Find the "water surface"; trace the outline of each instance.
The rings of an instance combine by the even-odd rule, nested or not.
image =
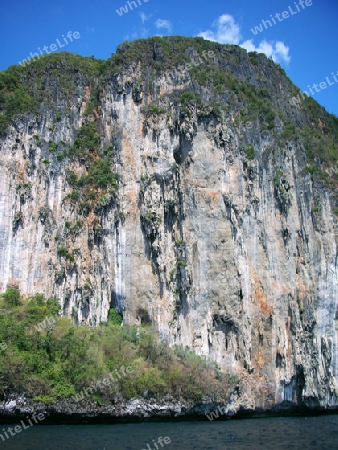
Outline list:
[[[151,423],[108,425],[47,425],[33,426],[11,437],[4,442],[0,439],[0,450],[136,450],[195,450],[287,450],[291,449],[304,450],[338,450],[338,415],[313,417],[292,417],[231,420],[218,422],[205,422]],[[162,447],[157,441],[160,436],[167,437],[172,441],[168,444],[162,443]],[[9,425],[0,425],[1,432],[6,431]],[[157,449],[153,441],[157,442]]]

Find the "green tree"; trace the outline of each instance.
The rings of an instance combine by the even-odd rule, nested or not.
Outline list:
[[[14,287],[9,287],[1,296],[5,301],[5,303],[12,307],[14,307],[20,305],[20,294],[19,290]]]

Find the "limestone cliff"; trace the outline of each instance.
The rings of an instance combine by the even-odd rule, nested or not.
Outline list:
[[[282,69],[262,55],[247,52],[235,46],[219,45],[198,39],[156,38],[121,45],[107,62],[65,54],[46,56],[25,68],[13,67],[2,74],[0,104],[3,110],[0,161],[0,291],[15,283],[27,295],[39,292],[59,299],[64,315],[72,316],[76,324],[106,321],[109,309],[117,307],[125,323],[152,323],[166,341],[190,346],[196,353],[215,360],[222,369],[239,375],[238,404],[248,408],[266,407],[286,401],[326,407],[338,405],[338,382],[337,236],[335,232],[337,207],[336,180],[328,179],[326,170],[338,157],[338,121],[309,98],[296,106],[287,101],[298,92]]]

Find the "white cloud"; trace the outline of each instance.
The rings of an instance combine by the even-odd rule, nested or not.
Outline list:
[[[283,42],[279,41],[277,41],[275,45],[275,52],[277,56],[277,59],[279,59],[283,60],[287,63],[289,63],[291,59],[291,57],[289,54],[289,47],[284,44]]]
[[[147,16],[143,11],[142,13],[141,11],[140,16],[142,23],[143,24],[153,16],[151,15]]]
[[[286,63],[290,62],[291,58],[289,54],[289,48],[283,42],[279,41],[275,42],[273,41],[270,43],[265,40],[261,41],[258,47],[253,44],[252,40],[247,40],[241,44],[241,47],[245,49],[250,52],[255,51],[259,53],[264,53],[268,57],[270,57],[276,62],[282,61]]]
[[[268,42],[264,40],[259,43],[258,47],[255,46],[252,40],[247,40],[241,43],[242,37],[240,31],[240,26],[237,24],[232,16],[228,14],[224,14],[215,21],[212,26],[212,30],[207,30],[197,35],[209,40],[224,43],[239,45],[249,51],[255,51],[259,53],[264,53],[267,57],[271,57],[276,62],[284,62],[288,64],[292,57],[289,54],[289,47],[280,41],[274,42]]]
[[[239,25],[235,23],[234,18],[228,14],[224,14],[218,18],[218,20],[213,23],[212,27],[216,31],[208,30],[203,32],[198,35],[208,40],[220,42],[221,43],[238,44],[241,38]]]
[[[157,19],[155,23],[156,28],[159,29],[164,28],[162,29],[167,29],[168,32],[170,32],[172,28],[172,26],[169,20],[167,20]]]

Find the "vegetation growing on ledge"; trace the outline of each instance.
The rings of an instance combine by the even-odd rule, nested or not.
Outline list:
[[[113,193],[117,190],[119,178],[118,174],[112,172],[111,168],[113,157],[113,146],[107,149],[102,150],[100,146],[100,136],[97,131],[97,124],[93,121],[82,126],[79,130],[73,146],[58,156],[58,159],[68,158],[72,161],[77,161],[81,163],[86,162],[86,174],[79,177],[73,170],[68,170],[66,177],[67,181],[74,190],[65,198],[78,206],[78,211],[82,214],[87,214],[103,197],[109,193]]]
[[[2,395],[14,392],[37,400],[52,401],[73,396],[97,381],[107,377],[123,366],[132,368],[132,372],[118,379],[116,383],[93,392],[92,399],[102,403],[113,399],[117,394],[125,398],[142,397],[146,392],[154,396],[163,396],[169,394],[177,398],[192,398],[198,400],[206,394],[215,399],[225,399],[237,380],[228,381],[231,377],[220,373],[215,366],[196,356],[187,348],[177,347],[174,351],[147,327],[121,326],[121,317],[114,309],[109,312],[108,322],[96,328],[73,326],[70,320],[59,316],[58,302],[54,299],[46,299],[39,294],[29,298],[22,298],[16,288],[9,288],[0,298],[0,342],[7,343],[7,348],[0,351],[0,390]],[[38,327],[37,324],[46,323],[46,318],[52,318],[50,327]]]
[[[61,245],[58,249],[57,251],[57,255],[66,259],[72,262],[74,261],[74,257],[73,253],[70,253],[65,246]]]
[[[254,149],[255,148],[251,145],[248,146],[243,148],[243,150],[248,160],[253,160],[255,155]]]
[[[152,115],[160,115],[165,113],[167,111],[164,109],[162,109],[155,105],[150,105],[149,107],[145,109],[144,113],[147,118],[151,116]]]

